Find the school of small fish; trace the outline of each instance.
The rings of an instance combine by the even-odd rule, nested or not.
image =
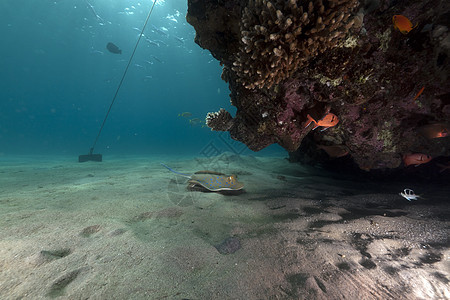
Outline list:
[[[193,46],[193,37],[181,36],[182,31],[185,35],[184,27],[188,26],[186,22],[182,22],[183,16],[177,9],[168,10],[166,17],[161,19],[158,25],[150,23],[145,29],[145,34],[141,27],[130,27],[130,31],[137,32],[145,41],[144,45],[151,54],[146,55],[150,59],[135,63],[131,66],[141,70],[142,80],[145,82],[154,77],[146,72],[153,70],[156,65],[165,63],[165,54],[169,52],[162,49],[157,49],[162,47],[172,48],[176,47],[182,49],[188,53],[192,53],[193,49],[188,49]],[[85,20],[88,22],[94,20],[101,26],[109,26],[114,25],[112,22],[103,18],[104,12],[95,0],[83,0],[85,5],[86,13]],[[132,5],[125,7],[122,11],[116,12],[120,15],[133,15],[139,11],[140,2],[136,6]],[[118,45],[110,41],[106,46],[107,52],[114,54],[121,54],[122,50]],[[94,38],[89,51],[91,55],[105,55],[95,44]],[[83,26],[82,30],[93,34],[91,28],[94,26],[89,25]],[[155,0],[157,5],[164,6],[165,2],[161,0]],[[187,42],[192,40],[192,45]],[[113,32],[117,29],[111,29]]]
[[[190,126],[197,126],[202,124],[201,128],[207,127],[204,120],[200,120],[202,119],[196,117],[192,118],[190,118],[194,115],[190,112],[181,112],[183,113],[179,113],[178,116],[179,117],[187,119],[188,122]]]

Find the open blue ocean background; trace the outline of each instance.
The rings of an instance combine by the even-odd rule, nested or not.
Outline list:
[[[87,154],[93,143],[113,97],[153,2],[140,0],[2,0],[0,4],[2,15],[0,28],[2,39],[0,66],[2,77],[0,84],[0,151],[1,155],[14,154],[50,154],[73,155],[75,160],[79,154]],[[106,155],[127,154],[150,155],[154,154],[201,155],[206,152],[227,151],[243,154],[252,153],[243,144],[231,140],[228,133],[219,133],[202,126],[206,114],[224,108],[235,114],[235,109],[230,105],[228,85],[220,79],[221,67],[211,54],[194,43],[195,31],[186,21],[187,0],[167,0],[157,2],[116,100],[94,152]],[[275,144],[257,154],[281,154],[286,153]],[[122,50],[122,54],[111,54],[106,48],[107,42],[112,42]],[[201,118],[202,124],[191,125],[188,119]],[[186,118],[177,116],[183,112],[190,112],[193,116]],[[150,44],[146,39],[156,42]]]

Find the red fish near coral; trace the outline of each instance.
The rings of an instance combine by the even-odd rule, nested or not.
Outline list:
[[[449,136],[449,133],[447,129],[444,129],[442,130],[436,134],[436,138],[440,138]]]
[[[416,154],[409,154],[403,155],[403,161],[405,165],[406,166],[413,165],[418,166],[418,165],[427,163],[432,160],[432,157],[428,155],[419,153],[414,153]]]
[[[425,86],[423,86],[416,95],[413,100],[414,101],[421,95],[425,88]]]
[[[339,120],[336,115],[332,114],[333,113],[328,113],[321,119],[317,121],[315,120],[308,114],[307,117],[310,122],[305,126],[305,128],[309,126],[312,123],[316,124],[312,130],[314,130],[318,127],[326,127],[320,131],[323,131],[338,124]]]
[[[418,132],[428,139],[441,138],[445,137],[450,136],[449,130],[450,126],[448,124],[442,123],[434,123],[436,124],[431,124],[425,125],[419,128]]]
[[[418,25],[414,26],[413,26],[412,22],[406,17],[402,15],[394,15],[392,21],[393,19],[394,28],[398,29],[401,33],[406,35],[407,34]]]

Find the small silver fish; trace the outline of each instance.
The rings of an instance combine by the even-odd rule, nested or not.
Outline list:
[[[415,194],[413,190],[411,189],[405,188],[403,192],[399,193],[399,195],[400,195],[409,201],[414,200],[418,200],[419,197],[420,199],[420,196]]]
[[[159,43],[158,43],[155,41],[149,40],[151,39],[146,38],[145,40],[151,45],[155,46],[160,47]]]
[[[182,44],[186,43],[185,42],[182,38],[175,36],[174,37],[175,39]]]
[[[164,62],[155,56],[153,55],[149,56],[158,62],[161,63],[162,63]]]
[[[88,6],[88,7],[97,20],[101,22],[102,23],[104,23],[104,21],[97,13],[92,5],[86,0],[87,1],[85,1]]]

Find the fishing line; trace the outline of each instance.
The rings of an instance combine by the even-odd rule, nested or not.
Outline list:
[[[144,32],[157,0],[154,0],[153,4],[147,16],[143,27],[134,48],[127,65],[115,93],[111,103],[104,119],[100,129],[94,142],[91,148],[90,149],[90,154],[91,156],[93,152],[97,142],[103,129],[110,112],[118,94],[128,70],[136,51],[139,43],[142,37]]]

